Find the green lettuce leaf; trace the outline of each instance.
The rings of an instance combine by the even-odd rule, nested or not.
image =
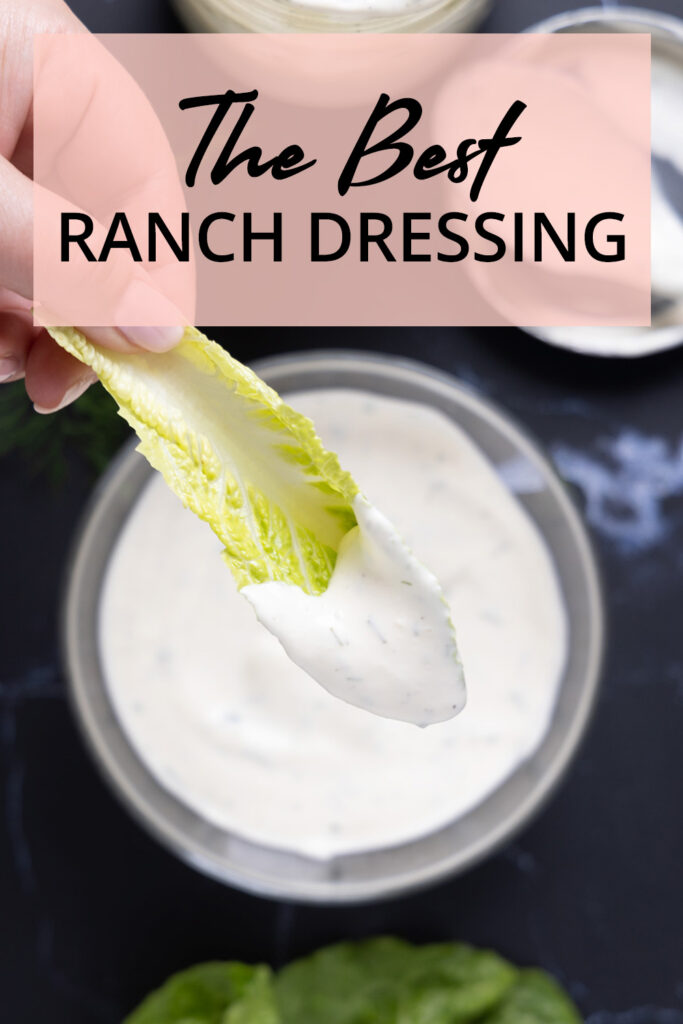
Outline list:
[[[518,980],[495,1011],[484,1018],[481,1024],[581,1024],[581,1018],[573,1003],[555,980],[542,970],[528,969],[520,972]]]
[[[149,995],[136,1010],[125,1019],[124,1024],[279,1024],[279,1018],[273,999],[270,970],[263,966],[250,966],[235,962],[212,962],[198,965],[174,975],[160,988]]]
[[[580,1024],[581,1019],[569,998],[549,975],[539,970],[519,970],[492,952],[452,943],[415,946],[394,938],[382,938],[344,943],[323,949],[284,968],[274,979],[267,967],[250,967],[237,963],[208,963],[180,973],[147,998],[123,1024]]]
[[[415,961],[406,983],[406,992],[399,1000],[397,1024],[465,1024],[477,1020],[498,1003],[512,987],[519,972],[496,954],[485,950],[479,950],[463,944],[434,944],[415,948]]]
[[[441,944],[416,947],[397,939],[380,938],[356,943],[344,943],[324,949],[283,969],[276,978],[275,989],[283,1024],[466,1024],[479,1018],[498,1004],[517,979],[517,971],[495,954],[458,944]]]
[[[357,523],[351,504],[359,489],[349,474],[342,470],[335,454],[324,449],[311,421],[291,408],[253,372],[192,327],[173,351],[164,354],[120,353],[98,348],[74,328],[54,328],[49,331],[58,344],[94,370],[141,441],[138,448],[186,506],[209,524],[225,546],[224,556],[239,586],[275,580],[297,585],[312,595],[326,590],[343,536]]]
[[[242,997],[228,1008],[222,1019],[221,1024],[281,1024],[281,1018],[276,1005],[270,971],[259,969],[246,989]]]

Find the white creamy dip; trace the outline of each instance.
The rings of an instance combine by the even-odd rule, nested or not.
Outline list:
[[[490,0],[175,0],[176,5],[191,29],[196,32],[243,32],[278,33],[381,32],[385,33],[417,31],[435,32],[471,30],[483,17],[490,4]]]
[[[332,11],[351,12],[369,16],[381,13],[409,12],[438,4],[438,0],[324,0],[324,4],[319,0],[285,0],[286,6],[295,8],[299,6],[318,8],[322,6]]]
[[[288,659],[279,643],[259,623],[220,559],[220,542],[204,524],[182,507],[160,478],[152,477],[124,526],[107,571],[100,605],[100,644],[104,675],[117,714],[135,749],[160,783],[209,821],[258,842],[319,857],[388,846],[419,837],[464,814],[500,785],[540,743],[550,720],[566,655],[566,615],[551,559],[536,528],[481,453],[449,419],[422,406],[347,390],[309,392],[287,396],[294,406],[313,419],[326,446],[337,452],[369,499],[390,518],[419,560],[437,573],[450,607],[468,680],[468,705],[457,718],[423,729],[367,713],[330,695]],[[384,693],[376,658],[366,682]],[[376,626],[381,636],[387,608],[378,606]],[[267,619],[267,600],[258,610]]]
[[[361,494],[353,501],[358,525],[343,538],[330,584],[324,594],[313,597],[294,585],[278,582],[245,586],[240,593],[252,604],[260,621],[279,639],[290,658],[335,696],[377,715],[424,726],[452,718],[465,705],[465,685],[447,605],[437,579],[406,547],[390,521]]]

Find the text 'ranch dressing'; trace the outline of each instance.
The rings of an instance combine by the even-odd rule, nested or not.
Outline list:
[[[289,659],[237,590],[220,557],[220,541],[180,504],[158,477],[151,478],[125,524],[107,570],[100,606],[100,646],[105,679],[117,714],[135,749],[160,783],[208,821],[260,843],[320,858],[388,846],[420,837],[463,815],[499,786],[539,744],[549,724],[566,655],[567,621],[552,561],[534,525],[474,444],[446,417],[423,406],[350,390],[319,390],[286,396],[297,409],[312,418],[325,445],[337,453],[375,509],[358,500],[360,526],[383,531],[383,510],[415,555],[407,569],[434,579],[416,560],[436,570],[450,609],[468,682],[468,704],[459,716],[424,729],[367,713],[328,694]],[[396,620],[383,588],[366,641],[363,679],[351,682],[384,701],[388,693],[381,671],[384,632]],[[301,659],[317,657],[315,629],[307,653],[305,616],[312,618],[303,592],[291,606],[270,599],[268,585],[243,588],[263,618],[285,614]],[[345,574],[335,571],[330,587],[340,588],[329,609],[354,608],[353,593],[344,594]],[[399,580],[401,615],[409,608],[411,630],[421,614],[401,595],[415,592]],[[444,658],[421,641],[410,654],[417,674],[421,657]],[[415,678],[415,692],[429,693],[431,679]],[[332,640],[343,657],[345,636]],[[404,577],[424,592],[425,580]],[[348,570],[354,576],[353,549]],[[441,615],[449,612],[438,597]],[[367,608],[368,594],[357,605]]]

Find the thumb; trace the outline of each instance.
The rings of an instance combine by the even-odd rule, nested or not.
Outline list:
[[[27,298],[32,298],[33,266],[33,183],[7,160],[0,156],[0,282],[2,286]]]

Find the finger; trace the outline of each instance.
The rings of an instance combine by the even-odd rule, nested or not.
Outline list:
[[[142,350],[153,352],[166,352],[173,348],[181,339],[184,333],[184,327],[125,327],[120,328],[106,327],[86,327],[78,327],[94,343],[110,350],[128,353],[140,352]]]
[[[24,297],[4,287],[0,286],[0,312],[5,313],[14,313],[22,317],[32,324],[33,320],[31,310],[32,303],[30,299]]]
[[[185,317],[167,294],[174,282],[165,280],[163,290],[159,288],[154,277],[132,260],[128,251],[116,250],[104,261],[84,257],[56,262],[54,256],[62,247],[62,215],[65,211],[77,217],[90,217],[50,190],[37,186],[33,189],[36,223],[40,232],[40,245],[36,247],[33,304],[35,322],[43,326],[74,324],[95,341],[105,347],[128,352],[142,348],[151,351],[166,351],[178,343],[184,332]],[[88,246],[92,254],[100,251],[109,233],[104,224],[90,218]]]
[[[35,332],[29,320],[20,315],[5,312],[0,314],[0,383],[18,380],[24,376],[27,357],[28,352],[35,337]]]
[[[167,349],[172,342],[155,332],[137,332],[134,325],[172,325],[194,319],[194,267],[177,260],[169,248],[163,245],[154,261],[136,256],[136,265],[125,248],[111,251],[112,218],[124,215],[130,231],[141,239],[152,209],[168,224],[178,224],[187,207],[173,151],[155,111],[135,79],[96,38],[72,33],[60,37],[58,47],[49,39],[37,55],[35,104],[36,140],[36,220],[43,244],[36,254],[36,297],[44,310],[44,322],[111,325],[132,330],[123,334],[142,347]],[[111,124],[121,125],[121,132],[112,137]],[[134,282],[144,282],[139,290]]]
[[[5,287],[27,298],[31,298],[33,273],[33,193],[31,181],[26,177],[6,159],[0,157],[0,280]]]
[[[33,119],[30,112],[20,133],[14,149],[10,156],[11,162],[22,174],[33,180],[34,166],[33,125]]]
[[[0,66],[0,154],[8,159],[18,149],[18,160],[14,162],[27,174],[33,133],[27,130],[31,120],[33,89],[33,64],[34,38],[37,33],[85,32],[85,27],[62,0],[3,0],[0,4],[0,17],[2,21],[2,50]]]
[[[26,365],[26,388],[37,412],[49,413],[65,407],[79,397],[96,378],[95,374],[54,342],[45,331],[41,331],[29,350]]]

